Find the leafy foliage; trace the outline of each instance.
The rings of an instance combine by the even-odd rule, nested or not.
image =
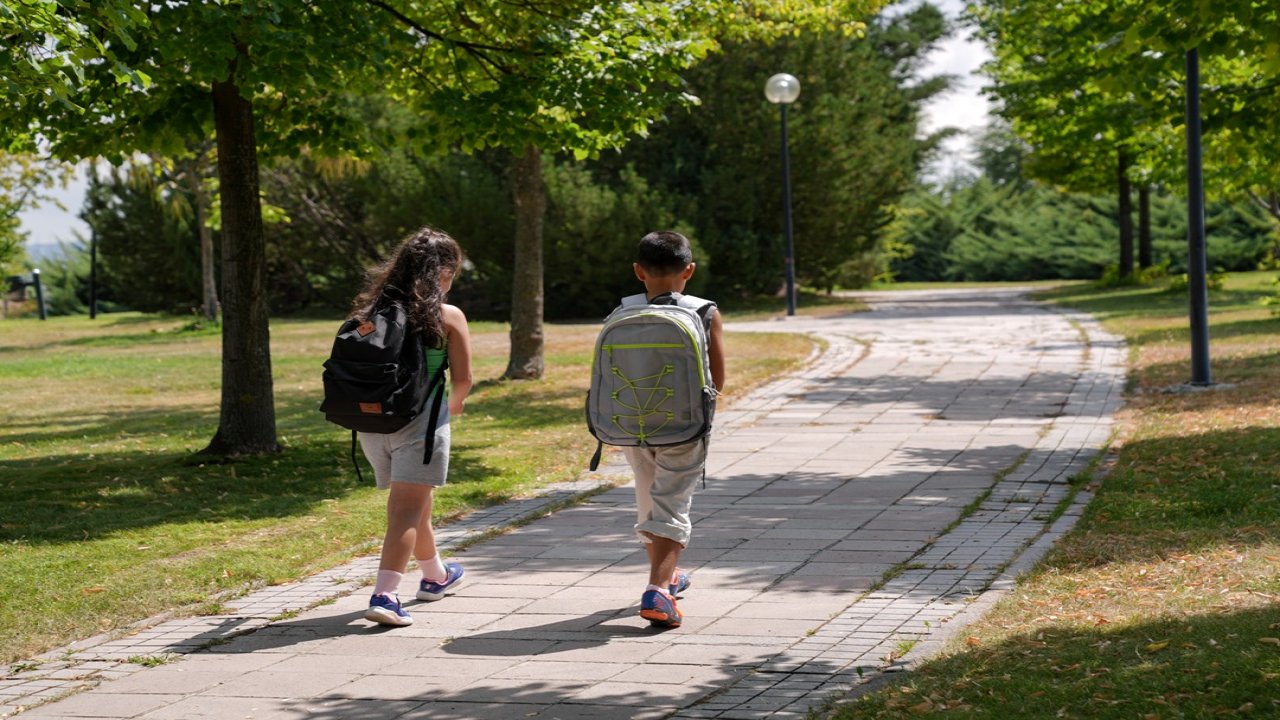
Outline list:
[[[1274,192],[1280,159],[1264,120],[1280,109],[1280,30],[1280,9],[1275,4],[1248,0],[1208,3],[1195,0],[1084,0],[1066,5],[1038,0],[981,0],[971,5],[971,16],[996,57],[986,70],[995,82],[992,93],[1017,133],[1033,146],[1041,167],[1032,173],[1079,190],[1094,190],[1107,175],[1106,153],[1122,147],[1140,161],[1134,176],[1173,185],[1181,178],[1183,166],[1184,52],[1197,47],[1201,58],[1208,191],[1227,198],[1254,187]]]
[[[945,30],[941,16],[929,7],[894,21],[878,21],[861,40],[841,33],[806,33],[775,46],[745,41],[728,49],[735,55],[691,73],[708,101],[659,126],[652,138],[579,165],[570,154],[543,158],[548,196],[546,259],[546,312],[552,317],[599,317],[636,285],[630,268],[635,241],[648,229],[675,226],[692,236],[700,268],[691,291],[713,293],[740,287],[775,289],[780,281],[780,197],[777,110],[761,98],[761,79],[789,57],[801,57],[815,70],[793,118],[793,175],[796,185],[796,214],[803,280],[833,282],[842,265],[874,248],[890,202],[911,182],[932,141],[915,140],[916,110],[942,83],[916,79],[917,63]],[[510,309],[514,215],[508,152],[500,149],[427,154],[414,144],[392,143],[367,148],[361,158],[327,158],[312,152],[275,160],[263,170],[263,201],[288,220],[266,225],[267,290],[274,312],[292,312],[311,307],[344,308],[360,283],[364,267],[378,261],[398,237],[426,222],[458,236],[471,262],[452,293],[473,317],[505,319]],[[369,96],[352,109],[372,137],[405,137],[418,129],[421,118],[383,96]],[[135,233],[134,243],[155,242],[160,256],[169,251],[164,233]],[[761,252],[724,240],[741,232]],[[118,203],[137,202],[122,184]],[[138,265],[139,278],[157,274]],[[178,185],[164,202],[183,195]],[[191,302],[183,298],[173,305],[184,310]],[[175,227],[188,220],[176,214]]]
[[[175,157],[216,132],[223,227],[223,389],[221,422],[208,451],[226,455],[276,451],[266,300],[264,228],[259,192],[259,151],[268,159],[301,152],[366,151],[379,129],[362,123],[352,105],[361,97],[385,93],[423,116],[413,139],[433,149],[543,146],[585,157],[641,131],[673,101],[691,101],[680,87],[679,73],[714,49],[717,31],[746,18],[745,31],[777,32],[796,23],[828,20],[817,2],[748,3],[736,18],[734,2],[671,3],[648,0],[547,0],[530,6],[490,0],[460,5],[411,0],[370,0],[362,12],[336,0],[243,0],[221,3],[35,1],[0,11],[0,31],[8,41],[0,61],[0,82],[19,87],[34,77],[34,90],[17,92],[0,105],[0,145],[33,150],[38,139],[63,159],[104,155],[117,164],[139,151]],[[847,0],[842,11],[878,6],[877,0]]]
[[[344,307],[361,281],[364,267],[381,259],[400,236],[423,223],[435,225],[461,239],[468,256],[468,267],[450,295],[474,317],[503,320],[509,312],[514,214],[501,151],[468,156],[458,153],[424,157],[399,149],[366,164],[306,158],[280,163],[267,174],[268,199],[281,205],[291,220],[267,230],[274,307],[287,312],[310,306]],[[668,199],[655,191],[633,170],[624,168],[619,177],[600,180],[581,164],[544,158],[548,197],[546,265],[547,315],[558,318],[607,314],[621,291],[634,285],[631,263],[641,228],[676,226]]]
[[[763,80],[781,68],[795,67],[804,91],[789,112],[797,273],[799,279],[828,289],[838,283],[861,284],[871,279],[865,257],[874,253],[889,217],[887,207],[912,185],[917,170],[939,138],[916,139],[919,105],[948,86],[945,78],[919,79],[918,72],[923,56],[948,30],[936,8],[926,5],[895,19],[877,19],[859,40],[840,33],[805,34],[770,44],[727,45],[724,56],[711,59],[690,73],[689,84],[704,102],[699,110],[675,114],[669,123],[656,129],[652,137],[628,149],[619,162],[632,161],[643,175],[681,199],[677,204],[712,261],[711,294],[746,295],[776,291],[782,281],[782,208],[778,111],[762,99]]]
[[[126,169],[110,169],[104,177],[95,170],[90,172],[86,200],[80,216],[89,226],[98,248],[100,268],[100,297],[137,310],[186,313],[200,306],[200,263],[198,233],[189,216],[183,216],[175,210],[172,196],[180,190],[156,187],[150,167],[139,163]],[[77,292],[81,302],[87,302],[87,292]]]
[[[88,241],[78,237],[73,241],[60,243],[59,252],[40,261],[41,277],[46,308],[48,316],[88,314],[91,298],[90,277],[91,254]],[[114,293],[109,286],[104,286],[100,271],[96,296],[98,312],[116,312],[126,308],[114,300]]]
[[[896,279],[907,281],[938,280],[986,280],[1097,279],[1114,263],[1113,243],[1117,230],[1114,197],[1064,192],[1034,184],[1021,191],[1009,185],[998,187],[985,177],[972,182],[953,185],[936,194],[922,188],[907,198],[891,231],[891,238],[912,248],[910,255],[893,261],[891,269]],[[1208,254],[1210,268],[1225,271],[1253,270],[1272,252],[1272,220],[1256,204],[1218,201],[1207,206]],[[1185,200],[1160,192],[1151,196],[1154,263],[1175,274],[1187,271]]]
[[[655,189],[629,165],[608,182],[596,181],[588,169],[578,164],[562,163],[547,170],[549,204],[546,235],[550,240],[546,261],[546,312],[550,317],[601,318],[616,306],[620,297],[642,290],[632,270],[636,246],[641,236],[650,228],[688,229],[680,225],[669,205],[671,201]],[[714,257],[699,269],[687,290],[696,295],[714,267]],[[693,238],[695,257],[707,258]]]
[[[0,81],[4,86],[4,105],[38,113],[41,107],[58,104],[71,108],[79,107],[76,96],[86,81],[86,69],[99,64],[118,81],[146,83],[145,75],[120,63],[115,56],[116,45],[132,49],[136,44],[134,29],[146,24],[146,14],[137,4],[126,0],[22,0],[16,3],[0,3],[0,35],[5,41],[0,47]]]

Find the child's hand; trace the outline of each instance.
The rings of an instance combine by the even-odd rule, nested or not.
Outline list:
[[[449,411],[451,416],[455,416],[462,415],[465,411],[465,399],[461,398],[458,399],[450,398],[449,403]]]

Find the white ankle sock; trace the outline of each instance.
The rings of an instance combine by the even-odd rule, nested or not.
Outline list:
[[[396,595],[398,588],[404,574],[402,573],[390,570],[379,570],[373,594],[381,594]]]
[[[651,584],[646,586],[646,591],[658,591],[665,595],[669,595],[669,588]]]
[[[431,558],[425,560],[419,559],[419,565],[423,578],[431,582],[441,583],[448,579],[448,573],[438,553]]]

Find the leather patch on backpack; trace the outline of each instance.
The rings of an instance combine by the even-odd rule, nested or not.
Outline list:
[[[356,328],[357,333],[363,338],[376,330],[376,326],[373,322],[365,321]]]
[[[373,414],[382,414],[382,403],[358,403],[359,407],[362,413]]]

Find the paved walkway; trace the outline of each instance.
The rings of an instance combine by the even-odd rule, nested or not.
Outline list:
[[[444,602],[410,605],[418,624],[390,631],[361,619],[377,558],[365,558],[290,586],[269,588],[244,598],[228,616],[163,621],[124,639],[92,639],[0,681],[0,716],[43,701],[20,718],[319,718],[336,720],[410,718],[796,718],[830,698],[909,665],[982,610],[1074,522],[1088,494],[1071,495],[1067,480],[1084,471],[1108,438],[1124,382],[1124,348],[1088,317],[1033,304],[1015,290],[870,295],[873,311],[845,318],[738,324],[732,330],[812,332],[827,346],[804,371],[773,383],[719,414],[705,489],[695,498],[695,535],[681,565],[694,571],[694,583],[681,602],[687,621],[677,631],[657,632],[635,615],[646,564],[632,533],[631,489],[607,489],[581,504],[550,512],[573,496],[599,488],[600,477],[560,486],[545,496],[476,514],[441,531],[441,540],[466,566],[469,580]],[[168,656],[176,661],[147,669],[127,658]],[[494,538],[482,534],[498,524],[520,523]]]

